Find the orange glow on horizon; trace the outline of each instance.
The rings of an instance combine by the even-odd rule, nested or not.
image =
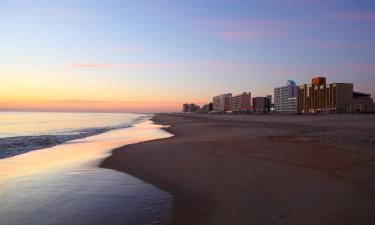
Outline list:
[[[174,89],[160,88],[151,84],[144,84],[137,81],[130,81],[127,83],[117,82],[113,79],[109,79],[105,76],[101,76],[97,77],[77,75],[57,75],[49,76],[45,73],[39,74],[25,75],[21,73],[15,73],[11,75],[0,77],[0,110],[9,111],[56,111],[79,112],[176,112],[181,111],[182,105],[186,101],[190,103],[193,102],[200,105],[208,103],[209,100],[203,100],[197,101],[189,99],[185,99],[186,95],[185,90],[177,90],[177,94]],[[176,94],[171,95],[172,92]]]
[[[115,103],[107,102],[109,103],[91,102],[37,102],[29,103],[0,103],[0,109],[2,110],[31,111],[29,110],[52,111],[82,111],[84,112],[88,111],[99,112],[150,112],[175,111],[179,108],[179,104],[170,104],[148,103]]]
[[[0,110],[11,111],[60,111],[83,112],[176,112],[180,111],[183,103],[175,102],[116,102],[94,101],[66,101],[44,102],[4,102],[0,103]]]

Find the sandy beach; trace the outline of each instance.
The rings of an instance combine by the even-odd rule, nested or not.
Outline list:
[[[152,184],[174,196],[174,206],[169,225],[175,225],[239,225],[243,224],[256,225],[278,224],[283,225],[375,225],[375,115],[318,115],[314,116],[282,115],[216,115],[182,114],[159,114],[152,118],[154,122],[170,126],[167,130],[176,136],[170,138],[150,141],[122,147],[113,151],[113,155],[102,162],[101,166],[125,172]]]

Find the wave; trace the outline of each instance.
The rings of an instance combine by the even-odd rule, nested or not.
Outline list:
[[[8,158],[34,150],[46,148],[50,147],[67,142],[72,140],[79,139],[91,136],[100,134],[111,130],[118,129],[127,128],[133,126],[133,124],[140,122],[151,117],[148,115],[143,115],[131,121],[129,124],[125,124],[116,126],[96,128],[88,128],[77,130],[73,130],[66,134],[48,134],[29,136],[20,136],[0,138],[0,159]]]

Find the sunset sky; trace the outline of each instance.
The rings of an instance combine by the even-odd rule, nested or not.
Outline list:
[[[375,94],[375,1],[369,0],[186,0],[105,0],[35,1],[1,0],[0,8],[0,110],[109,111],[179,111],[183,102],[207,103],[213,96],[225,92],[238,93],[251,90],[253,97],[272,94],[274,87],[284,85],[290,78],[298,84],[309,83],[313,75],[324,74],[329,82],[352,82],[355,90]]]

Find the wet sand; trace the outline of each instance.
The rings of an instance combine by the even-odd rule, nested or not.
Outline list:
[[[115,150],[113,154],[103,162],[101,166],[125,172],[157,186],[173,195],[175,199],[172,218],[168,224],[179,225],[189,224],[232,225],[248,224],[331,225],[375,225],[375,115],[334,115],[312,116],[254,115],[226,115],[160,114],[152,118],[155,122],[172,126],[166,130],[175,135],[171,138],[151,141],[125,146]]]
[[[145,120],[129,128],[117,129],[97,135],[71,141],[49,148],[41,149],[0,160],[0,225],[104,225],[115,225],[124,224],[129,225],[152,224],[160,224],[168,219],[172,202],[172,196],[142,181],[124,173],[108,169],[98,168],[98,164],[105,158],[109,156],[113,148],[136,143],[143,141],[169,137],[170,134],[160,129],[160,127]]]

